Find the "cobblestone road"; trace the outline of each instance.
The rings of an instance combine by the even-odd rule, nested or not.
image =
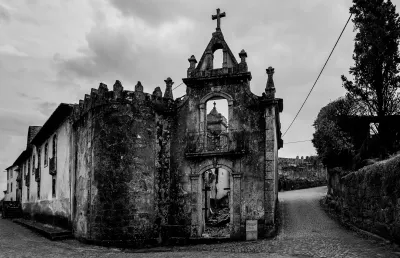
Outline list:
[[[195,258],[220,257],[333,257],[400,257],[400,253],[396,253],[390,246],[383,245],[375,241],[362,238],[355,233],[342,228],[328,217],[320,208],[318,201],[326,192],[326,187],[320,187],[309,189],[279,193],[283,216],[283,220],[281,232],[275,239],[252,242],[234,242],[221,244],[178,247],[171,249],[160,249],[146,253],[133,253],[129,250],[112,249],[82,244],[75,240],[69,240],[54,242],[40,236],[25,228],[6,220],[0,219],[0,257],[127,257],[191,257]]]

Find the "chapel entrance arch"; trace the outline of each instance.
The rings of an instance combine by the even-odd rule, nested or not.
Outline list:
[[[192,206],[192,237],[220,237],[239,238],[240,234],[240,204],[241,200],[240,195],[241,177],[241,173],[235,173],[230,166],[222,163],[212,164],[203,167],[195,174],[191,174],[192,193],[194,196]],[[219,187],[221,191],[220,200],[215,200],[217,196],[211,193],[213,187],[209,184],[215,179],[215,172],[218,171],[219,176],[223,174],[225,181]],[[218,216],[217,212],[220,212],[220,216]],[[218,217],[221,217],[219,222]],[[214,217],[212,213],[216,214]]]
[[[229,171],[221,167],[215,167],[202,173],[200,180],[201,180],[202,196],[202,209],[203,211],[202,216],[203,232],[202,236],[211,237],[230,237],[232,214],[233,210],[232,207],[232,202],[230,192],[231,187],[230,182],[232,181],[231,174]]]

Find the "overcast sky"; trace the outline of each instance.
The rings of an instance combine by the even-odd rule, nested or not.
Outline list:
[[[106,83],[110,90],[116,79],[121,81],[125,89],[132,90],[137,81],[141,81],[146,91],[151,93],[157,85],[164,91],[166,78],[171,77],[177,86],[182,82],[189,64],[187,60],[192,54],[199,60],[215,29],[217,22],[210,19],[218,7],[227,14],[222,20],[221,25],[225,39],[238,60],[238,53],[244,48],[248,55],[247,62],[252,75],[251,90],[259,96],[263,92],[267,79],[265,70],[269,65],[275,68],[274,78],[277,97],[284,99],[284,109],[281,115],[282,132],[284,132],[300,107],[348,18],[351,1],[339,0],[296,0],[222,1],[136,0],[0,0],[0,191],[0,199],[6,187],[6,173],[1,172],[13,162],[25,148],[28,125],[42,125],[60,102],[77,103],[92,88],[97,88],[100,82]],[[312,124],[321,107],[345,93],[339,76],[348,74],[349,67],[353,64],[352,57],[354,33],[352,23],[350,23],[325,70],[299,117],[284,138],[285,143],[311,139],[314,131]],[[279,152],[280,157],[290,157],[314,155],[315,150],[310,142],[285,145]],[[182,85],[173,92],[175,98],[185,94],[186,86]],[[397,6],[400,0],[393,0]]]

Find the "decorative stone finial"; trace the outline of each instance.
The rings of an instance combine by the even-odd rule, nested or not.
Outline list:
[[[156,87],[153,92],[153,96],[154,95],[157,97],[162,97],[162,92],[160,88],[161,87]]]
[[[165,80],[164,80],[166,84],[166,90],[164,94],[164,98],[166,98],[173,99],[172,86],[174,83],[170,77],[169,77]]]
[[[274,72],[274,68],[272,68],[271,66],[266,69],[266,73],[268,74],[268,78],[265,90],[266,96],[268,98],[275,98],[275,93],[276,91],[274,85],[273,76]]]
[[[267,68],[269,69],[266,69],[267,75],[268,73],[268,78],[273,76],[274,72],[274,68],[270,66],[270,67]]]
[[[113,86],[113,91],[115,91],[122,92],[123,88],[123,87],[120,81],[118,80],[117,79]]]
[[[239,54],[240,59],[241,57],[241,63],[242,63],[246,62],[247,54],[243,48]]]
[[[188,60],[190,64],[190,67],[188,68],[194,69],[197,62],[197,61],[194,55],[192,55]]]
[[[217,20],[217,26],[216,31],[220,31],[221,30],[220,27],[220,19],[224,17],[226,17],[226,16],[225,12],[221,13],[220,14],[220,9],[218,9],[220,8],[216,9],[217,13],[216,15],[212,15],[212,20],[218,19]]]
[[[143,92],[143,87],[140,81],[139,80],[135,86],[135,92]]]

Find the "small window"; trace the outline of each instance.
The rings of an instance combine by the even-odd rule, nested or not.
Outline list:
[[[369,129],[370,127],[370,135],[371,137],[378,134],[378,131],[379,123],[370,123]]]
[[[27,199],[29,202],[29,198],[30,188],[28,185],[27,190]]]
[[[55,197],[56,197],[56,180],[55,176],[53,176],[52,181],[52,196]]]
[[[10,174],[10,178],[14,177],[13,176],[13,170],[11,170],[13,169],[9,170]]]
[[[48,164],[48,143],[45,144],[45,148],[44,153],[45,151],[44,156],[44,166],[47,166]]]
[[[37,188],[37,198],[40,199],[40,181],[38,181]]]
[[[32,166],[31,164],[32,168],[32,176],[34,174],[35,170],[35,156],[33,153],[32,160]]]
[[[41,169],[41,148],[38,148],[37,153],[38,151],[38,167],[40,171]]]
[[[52,157],[55,158],[57,154],[57,135],[55,135],[53,136],[52,151]]]
[[[28,163],[28,173],[32,172],[31,171],[31,162],[29,158]]]

